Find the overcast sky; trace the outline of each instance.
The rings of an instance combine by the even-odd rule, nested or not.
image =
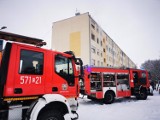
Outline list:
[[[74,16],[77,9],[81,13],[89,12],[92,17],[101,27],[119,46],[132,60],[138,67],[147,60],[160,59],[160,0],[0,0],[0,27],[7,26],[7,29],[2,31],[10,32],[27,36],[43,39],[49,44],[51,40],[52,32],[52,23],[60,20],[68,18]],[[50,48],[50,45],[47,46]]]

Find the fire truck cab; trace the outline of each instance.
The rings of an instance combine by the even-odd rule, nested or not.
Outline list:
[[[81,65],[82,68],[82,62],[80,58],[75,58],[74,54],[70,51],[64,53],[45,49],[31,45],[28,45],[20,43],[10,43],[8,41],[3,52],[2,59],[0,66],[0,119],[6,120],[10,119],[10,111],[12,111],[12,114],[17,114],[16,111],[17,108],[20,109],[22,114],[19,117],[19,119],[32,120],[46,120],[53,119],[60,120],[69,119],[69,120],[78,118],[78,114],[76,112],[78,105],[77,98],[79,94],[79,87],[78,83],[79,79],[79,73],[76,68],[76,65]]]
[[[143,99],[143,100],[147,99],[147,94],[149,86],[148,74],[147,71],[143,70],[133,69],[118,69],[112,68],[92,67],[86,67],[84,71],[84,85],[80,90],[82,94],[87,95],[88,98],[91,99],[100,99],[104,101],[104,103],[105,103],[109,104],[114,102],[115,98],[126,97],[131,97],[129,96],[135,95],[137,99]]]
[[[141,99],[143,100],[147,99],[147,96],[150,92],[150,88],[149,75],[148,71],[144,70],[136,69],[129,69],[130,77],[131,94],[131,95],[135,95],[137,99]]]

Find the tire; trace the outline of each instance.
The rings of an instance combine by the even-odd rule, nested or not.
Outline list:
[[[146,90],[141,90],[139,95],[138,95],[135,97],[139,100],[146,100],[147,98],[147,94]]]
[[[62,114],[61,113],[61,112],[53,110],[50,110],[46,111],[39,115],[37,120],[64,120],[64,118]]]
[[[106,92],[104,98],[104,103],[106,104],[110,104],[114,102],[115,98],[114,93],[110,92]]]

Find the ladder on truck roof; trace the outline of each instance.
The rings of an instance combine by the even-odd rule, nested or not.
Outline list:
[[[23,43],[35,45],[40,47],[44,45],[46,45],[46,43],[42,41],[44,41],[44,40],[36,38],[24,36],[22,35],[12,33],[0,31],[0,39],[7,41],[10,41]]]

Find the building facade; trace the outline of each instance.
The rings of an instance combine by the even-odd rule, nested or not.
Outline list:
[[[123,52],[120,48],[107,34],[97,23],[90,15],[89,13],[86,13],[82,14],[76,14],[76,16],[64,20],[58,21],[53,23],[52,32],[52,48],[58,51],[65,52],[63,51],[68,51],[70,50],[75,52],[76,57],[80,57],[83,61],[85,66],[86,65],[92,66],[111,67],[126,67],[135,68],[136,66],[134,62]]]

